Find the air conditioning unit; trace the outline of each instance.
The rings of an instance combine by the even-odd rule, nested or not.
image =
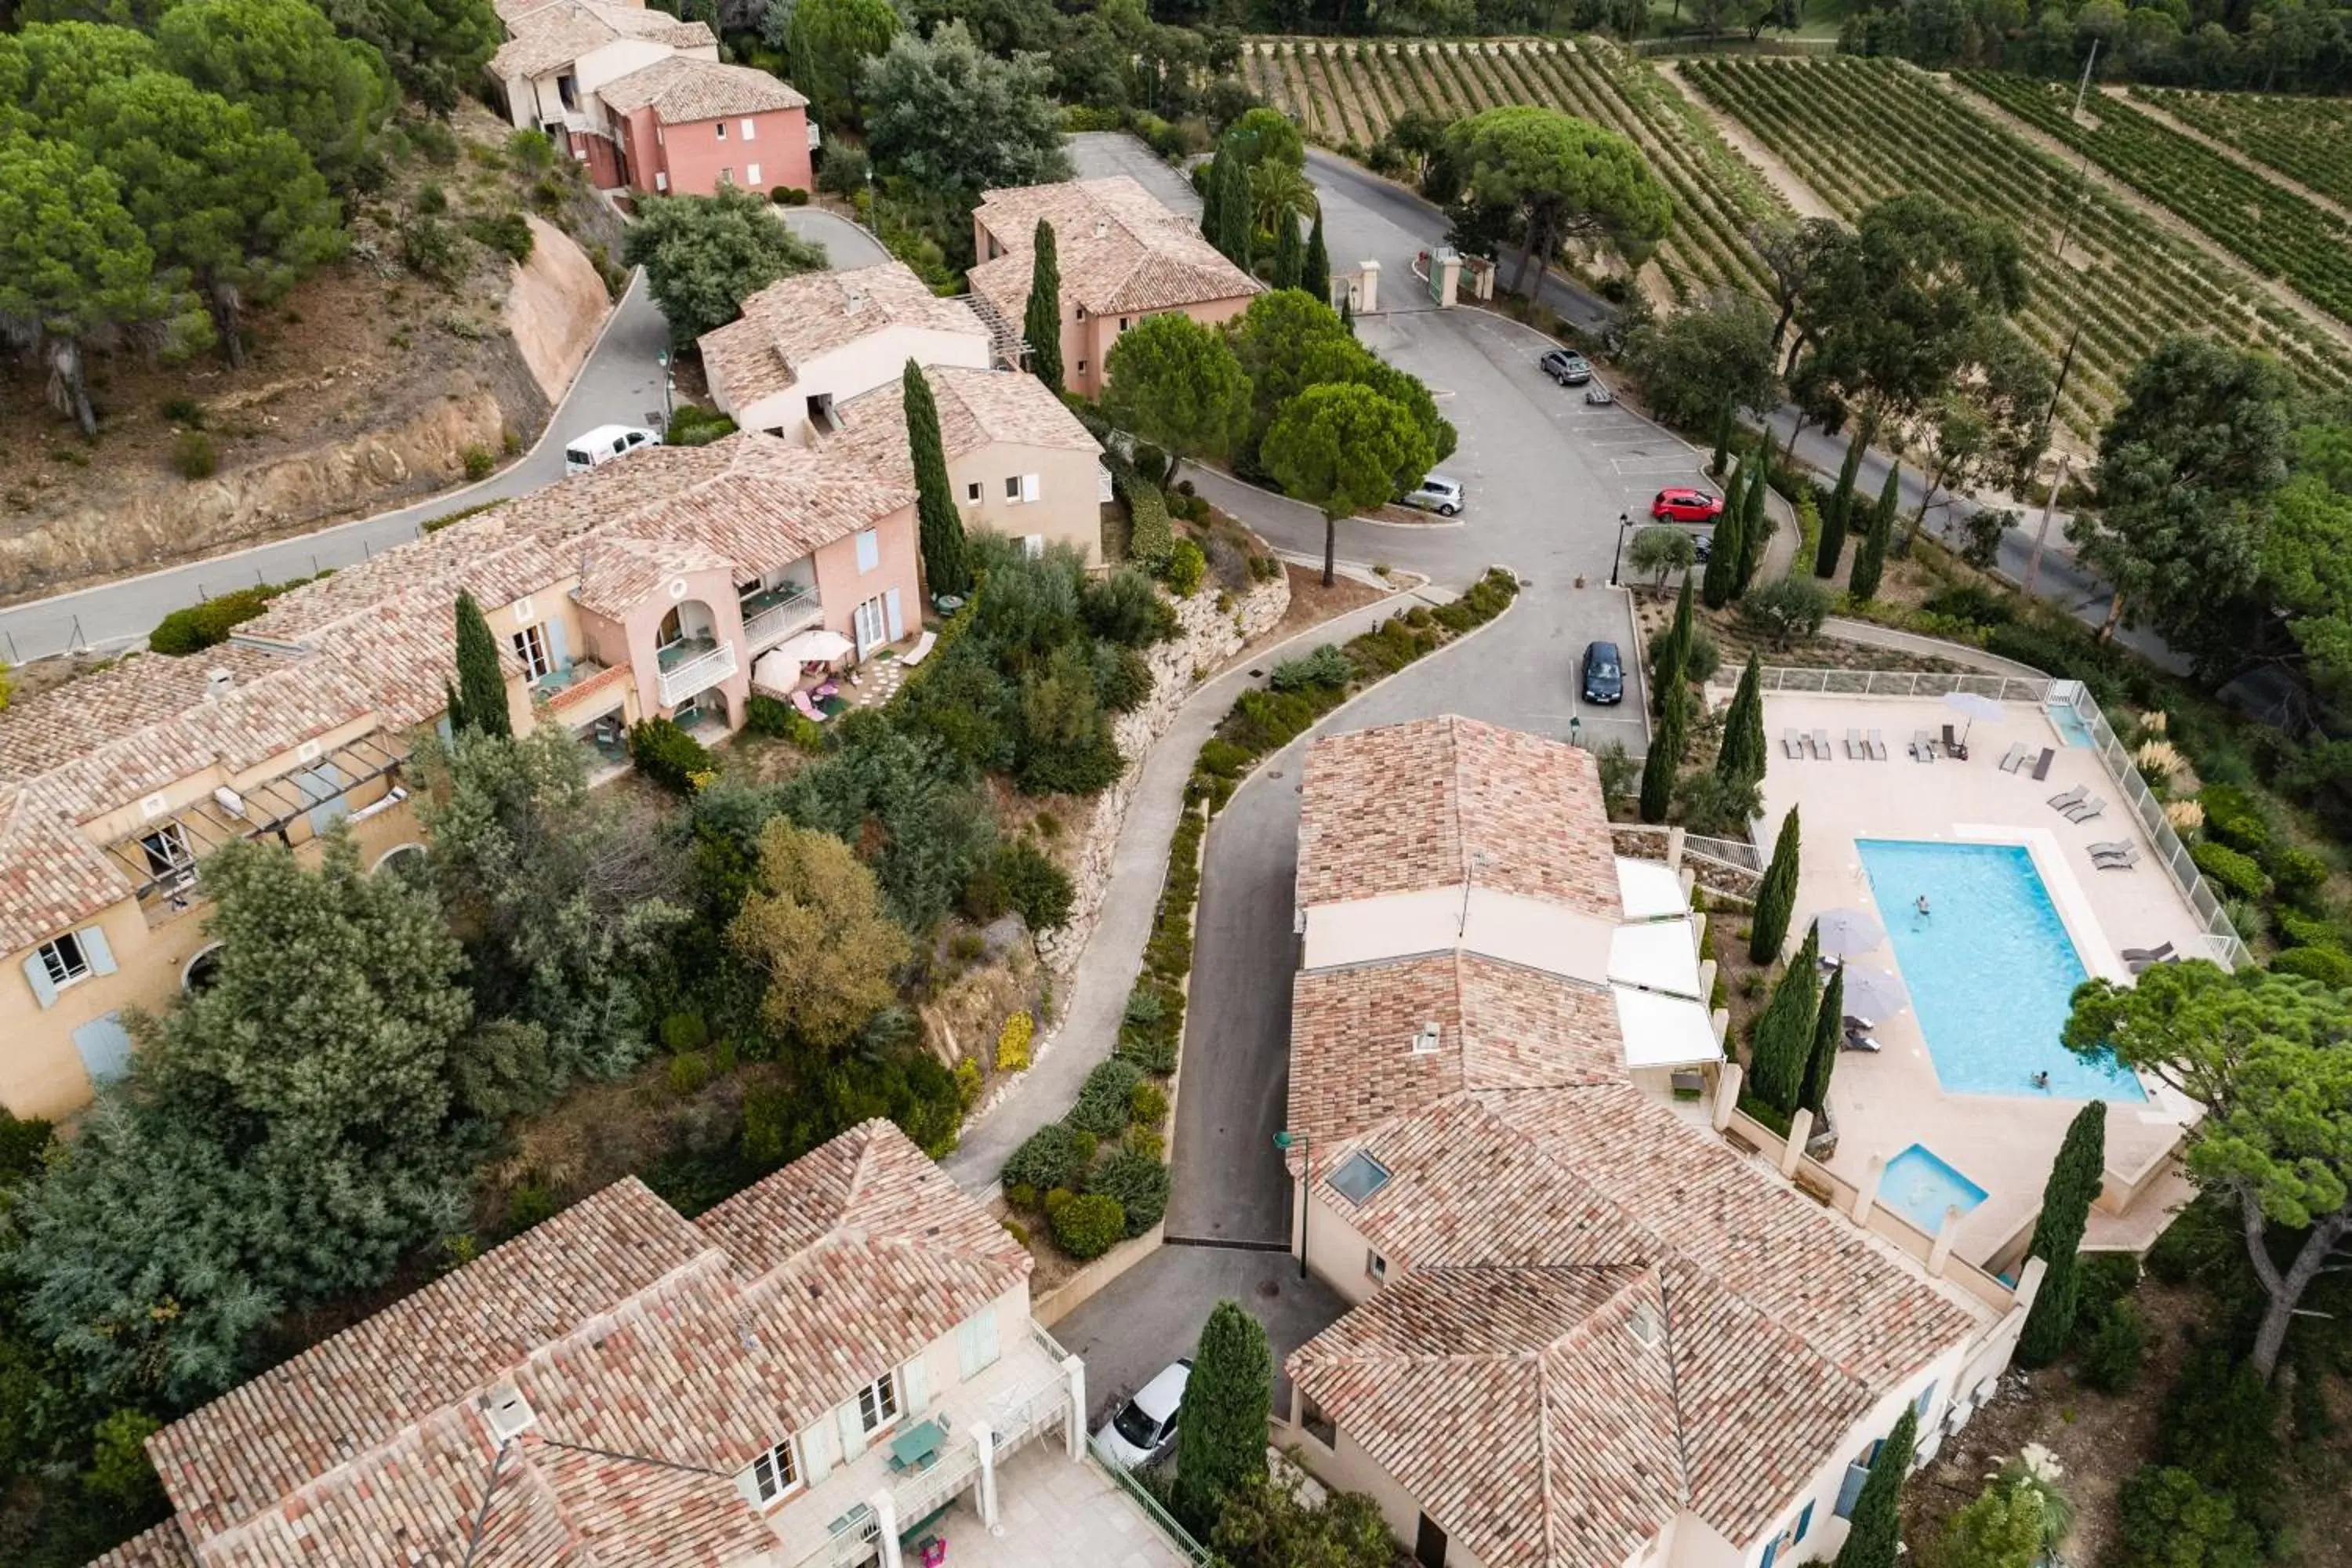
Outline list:
[[[485,1397],[484,1411],[493,1436],[502,1445],[512,1440],[535,1424],[535,1414],[525,1398],[512,1385],[500,1385]]]

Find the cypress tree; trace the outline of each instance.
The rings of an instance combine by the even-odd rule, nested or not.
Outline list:
[[[504,671],[500,665],[497,644],[481,609],[469,592],[461,590],[455,604],[457,687],[462,712],[452,712],[453,731],[460,724],[489,735],[512,736]]]
[[[1055,233],[1049,223],[1041,216],[1033,233],[1033,276],[1024,320],[1024,335],[1031,351],[1031,372],[1058,395],[1065,387],[1062,338],[1061,286]]]
[[[1751,963],[1763,965],[1775,960],[1784,941],[1792,911],[1796,888],[1801,831],[1798,808],[1792,805],[1783,821],[1776,839],[1773,854],[1759,885],[1751,927],[1749,955]]]
[[[2017,1359],[2026,1366],[2044,1366],[2058,1358],[2071,1340],[2078,1304],[2079,1249],[2090,1206],[2102,1187],[2105,1101],[2094,1100],[2084,1105],[2069,1126],[2046,1184],[2042,1204],[2027,1256],[2042,1258],[2048,1267],[2042,1285],[2032,1306],[2016,1350]]]
[[[1739,485],[1747,472],[1745,468],[1727,488],[1724,509],[1718,516],[1711,542],[1710,552],[1701,583],[1701,598],[1708,609],[1721,609],[1738,594],[1738,574],[1745,548],[1740,530],[1744,505]]]
[[[1221,146],[1213,154],[1206,168],[1202,191],[1203,205],[1199,222],[1200,232],[1214,245],[1223,226],[1224,207],[1228,188],[1225,174],[1226,154]]]
[[[1769,491],[1769,466],[1763,452],[1759,454],[1752,480],[1745,499],[1740,526],[1740,553],[1732,592],[1735,597],[1745,593],[1760,567],[1763,552],[1774,529],[1767,507]]]
[[[1769,1001],[1755,1023],[1751,1044],[1752,1088],[1757,1097],[1785,1114],[1794,1110],[1806,1079],[1815,1028],[1819,997],[1817,974],[1818,927],[1809,927],[1805,939],[1774,986]]]
[[[1706,472],[1719,479],[1725,472],[1735,426],[1734,408],[1727,398],[1720,410],[1712,456]]]
[[[453,736],[466,727],[462,700],[450,681],[445,679],[445,705],[448,727]]]
[[[1327,305],[1329,299],[1332,272],[1326,238],[1323,216],[1318,205],[1307,244],[1299,285]]]
[[[1679,697],[1685,683],[1689,651],[1693,637],[1692,586],[1686,573],[1680,586],[1675,615],[1666,640],[1660,646],[1653,668],[1654,702],[1663,713],[1666,701]]]
[[[1355,330],[1351,296],[1343,295],[1339,309],[1340,321],[1352,337]]]
[[[1817,578],[1829,579],[1834,576],[1847,535],[1855,483],[1864,443],[1858,433],[1849,443],[1835,487],[1822,518],[1822,534],[1813,569]]]
[[[1254,227],[1253,196],[1249,187],[1249,170],[1236,155],[1227,158],[1226,195],[1220,214],[1220,232],[1212,238],[1217,248],[1245,272],[1252,271]]]
[[[1760,704],[1760,660],[1752,651],[1726,714],[1726,722],[1716,771],[1727,784],[1747,784],[1759,781],[1766,771],[1768,753]]]
[[[1896,1568],[1900,1558],[1900,1489],[1908,1473],[1917,1436],[1917,1411],[1907,1405],[1872,1462],[1850,1519],[1848,1534],[1835,1559],[1833,1568]]]
[[[1849,593],[1859,601],[1874,597],[1882,580],[1885,559],[1892,541],[1899,500],[1900,463],[1892,464],[1875,511],[1868,524],[1858,550],[1849,583]]]
[[[1671,690],[1643,762],[1639,800],[1640,815],[1644,822],[1661,823],[1665,817],[1676,780],[1684,744],[1684,709],[1677,675],[1675,689]]]
[[[1843,966],[1833,969],[1821,998],[1802,1081],[1797,1098],[1797,1105],[1811,1111],[1818,1123],[1826,1105],[1826,1098],[1838,1054],[1842,1047],[1843,1028]]]
[[[1232,1299],[1217,1303],[1204,1324],[1181,1403],[1173,1502],[1175,1514],[1195,1533],[1204,1536],[1213,1531],[1227,1494],[1251,1478],[1266,1476],[1266,1424],[1272,1395],[1272,1361],[1264,1327]]]
[[[918,493],[919,540],[924,574],[930,595],[965,595],[971,586],[965,538],[946,462],[935,399],[920,364],[909,356],[902,373],[903,402]]]
[[[1276,289],[1296,289],[1301,286],[1304,263],[1303,248],[1296,216],[1286,211],[1276,218],[1276,243],[1272,267],[1271,286]]]

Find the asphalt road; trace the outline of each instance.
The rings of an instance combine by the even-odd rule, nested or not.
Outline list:
[[[659,354],[667,343],[667,323],[647,296],[642,275],[636,276],[537,446],[488,479],[408,507],[236,552],[0,610],[0,650],[14,664],[79,648],[108,649],[137,645],[165,614],[224,592],[305,575],[363,560],[377,551],[417,538],[423,523],[465,507],[531,492],[562,477],[564,438],[607,423],[658,425],[665,402]],[[887,253],[868,234],[834,214],[804,207],[782,214],[796,233],[824,244],[833,267],[860,267],[887,259]]]

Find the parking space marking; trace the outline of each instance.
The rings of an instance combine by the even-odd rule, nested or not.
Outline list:
[[[1612,467],[1619,475],[1638,474],[1662,474],[1685,472],[1694,468],[1693,454],[1685,453],[1678,455],[1612,459]]]

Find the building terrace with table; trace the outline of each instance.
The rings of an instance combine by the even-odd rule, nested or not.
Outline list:
[[[1673,864],[1616,856],[1593,758],[1580,748],[1447,717],[1318,740],[1305,763],[1297,879],[1301,966],[1294,978],[1286,1155],[1294,1182],[1294,1247],[1353,1308],[1287,1361],[1295,1394],[1277,1432],[1326,1482],[1370,1494],[1426,1568],[1576,1568],[1612,1563],[1758,1568],[1832,1554],[1871,1458],[1906,1405],[1918,1410],[1921,1461],[1968,1420],[2006,1363],[2042,1271],[2032,1265],[2014,1291],[1948,1257],[1907,1248],[1791,1184],[1781,1163],[1727,1141],[1704,1105],[1677,1103],[1682,1082],[1733,1087],[1685,879]]]

